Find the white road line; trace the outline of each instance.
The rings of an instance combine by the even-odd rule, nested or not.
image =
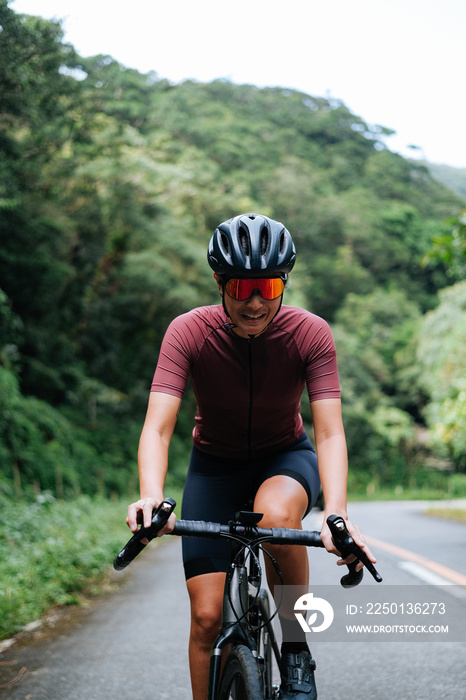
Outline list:
[[[429,584],[436,586],[449,585],[453,585],[452,582],[427,569],[418,563],[409,561],[400,561],[398,566],[419,578]]]
[[[426,583],[438,587],[442,587],[449,586],[444,590],[458,599],[466,599],[466,589],[460,586],[455,585],[450,581],[427,569],[418,563],[410,561],[401,561],[398,565],[400,568],[410,573]]]

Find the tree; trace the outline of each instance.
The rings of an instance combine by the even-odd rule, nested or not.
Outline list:
[[[406,295],[402,290],[378,288],[374,293],[363,295],[349,294],[336,316],[336,322],[333,327],[336,344],[342,393],[343,413],[352,467],[363,473],[366,487],[370,480],[380,486],[403,482],[406,484],[411,469],[414,465],[415,439],[413,409],[415,389],[407,389],[416,379],[409,375],[409,384],[405,375],[406,367],[412,367],[413,340],[420,317],[420,310]]]
[[[434,444],[450,457],[459,470],[466,471],[466,385],[465,378],[466,356],[466,282],[464,281],[443,290],[439,294],[440,303],[436,309],[425,316],[421,331],[418,350],[418,360],[422,369],[421,382],[430,400],[425,409],[425,413]]]
[[[22,381],[29,385],[29,390],[40,392],[46,387],[49,399],[63,394],[65,381],[59,367],[69,365],[73,353],[60,312],[63,307],[59,302],[74,271],[66,258],[70,242],[59,220],[60,216],[54,204],[46,174],[56,152],[68,138],[75,122],[68,112],[76,94],[76,82],[61,71],[68,59],[73,60],[74,50],[61,44],[62,32],[60,26],[35,17],[20,17],[10,10],[5,1],[1,0],[0,11],[1,40],[0,45],[0,109],[2,116],[0,123],[0,277],[3,289],[10,299],[13,312],[21,318],[24,331],[21,345],[22,363]]]
[[[428,268],[439,262],[446,267],[448,276],[455,281],[460,281],[466,277],[466,209],[461,211],[458,216],[447,219],[445,223],[449,226],[449,231],[434,236],[432,240],[432,248],[424,255],[423,260],[424,267]]]

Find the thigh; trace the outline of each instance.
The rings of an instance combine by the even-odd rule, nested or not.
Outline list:
[[[239,465],[205,456],[193,449],[183,496],[182,519],[202,520],[227,523],[234,518],[236,512],[243,508],[252,488],[252,481],[247,471]],[[186,578],[216,572],[226,572],[230,561],[230,542],[225,539],[218,540],[190,537],[182,537],[183,559]]]
[[[268,484],[267,488],[271,489],[269,498],[277,498],[282,503],[287,499],[300,498],[303,489],[306,495],[306,506],[302,517],[308,513],[316,502],[320,489],[320,481],[317,460],[317,456],[307,435],[304,433],[296,442],[292,443],[288,449],[275,455],[268,459],[259,473],[259,479],[257,485],[257,491],[273,477],[288,477],[295,486],[300,488],[293,489],[293,484],[285,480],[278,480]],[[283,493],[279,492],[283,486]]]

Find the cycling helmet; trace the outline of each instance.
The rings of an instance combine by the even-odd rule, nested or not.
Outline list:
[[[208,249],[208,261],[210,266],[216,274],[232,277],[242,277],[287,276],[294,266],[296,255],[295,247],[290,234],[283,224],[265,216],[251,213],[237,216],[220,224],[211,238]]]

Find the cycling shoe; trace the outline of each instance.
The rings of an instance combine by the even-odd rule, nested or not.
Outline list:
[[[299,653],[287,653],[283,654],[280,664],[281,685],[279,695],[279,700],[317,700],[317,694],[314,676],[314,671],[316,667],[315,661],[307,650]]]

